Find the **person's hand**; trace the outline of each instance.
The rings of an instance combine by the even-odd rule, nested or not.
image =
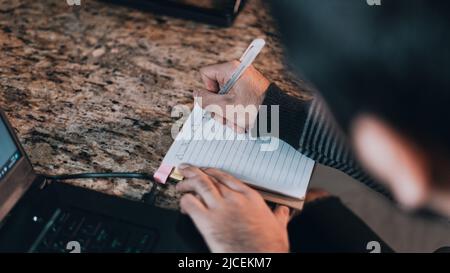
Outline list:
[[[289,244],[287,230],[287,226],[289,219],[289,209],[284,206],[278,206],[273,213],[259,193],[232,176],[217,169],[208,168],[202,169],[184,164],[177,167],[185,179],[177,185],[177,190],[184,193],[180,201],[181,210],[190,216],[212,252],[289,252]]]
[[[253,127],[259,107],[264,100],[264,96],[270,84],[269,80],[266,78],[252,66],[247,69],[227,95],[218,95],[217,93],[220,89],[229,79],[240,63],[236,61],[226,63],[213,65],[205,67],[200,70],[201,75],[205,88],[204,90],[198,90],[194,91],[194,96],[198,102],[201,97],[201,107],[206,108],[211,112],[215,114],[215,119],[224,124],[238,131],[247,130]],[[244,106],[238,110],[236,118],[233,111],[226,111],[226,105],[233,106]],[[209,106],[214,105],[214,107]]]
[[[331,194],[324,190],[319,188],[311,188],[310,190],[309,188],[305,198],[305,203],[309,203],[313,202],[317,200],[324,199],[332,196],[331,195]]]

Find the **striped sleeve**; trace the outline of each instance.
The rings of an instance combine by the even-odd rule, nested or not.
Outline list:
[[[267,91],[263,105],[279,105],[279,137],[307,156],[324,165],[338,169],[359,181],[380,192],[388,196],[388,191],[378,183],[374,182],[362,169],[355,160],[354,156],[347,139],[337,124],[321,98],[317,97],[308,102],[301,101],[284,93],[276,85],[272,84]]]

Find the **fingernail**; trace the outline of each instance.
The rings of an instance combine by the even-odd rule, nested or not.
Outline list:
[[[178,165],[178,169],[181,169],[182,170],[187,168],[191,166],[190,165],[186,163],[181,163],[183,164]]]

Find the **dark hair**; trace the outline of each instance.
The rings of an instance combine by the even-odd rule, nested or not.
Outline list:
[[[315,85],[327,102],[332,112],[346,130],[349,126],[353,118],[361,113],[370,113],[380,117],[396,129],[409,136],[419,145],[429,150],[437,151],[446,158],[450,158],[450,0],[381,0],[381,6],[369,5],[367,0],[328,0],[324,1],[312,0],[272,0],[272,9],[287,49],[288,59],[306,79]]]

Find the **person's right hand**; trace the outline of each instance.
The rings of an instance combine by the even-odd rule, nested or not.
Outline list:
[[[201,107],[204,108],[208,107],[208,111],[213,112],[215,119],[232,128],[239,132],[245,131],[253,127],[257,116],[259,107],[264,99],[265,93],[271,83],[263,75],[252,66],[247,69],[228,94],[222,95],[216,94],[220,89],[229,79],[240,63],[236,61],[213,65],[205,67],[200,70],[201,76],[205,86],[205,90],[198,90],[194,92],[194,96],[198,102],[201,97]],[[242,106],[242,108],[234,108],[237,112],[236,117],[233,111],[227,111],[227,106]]]

